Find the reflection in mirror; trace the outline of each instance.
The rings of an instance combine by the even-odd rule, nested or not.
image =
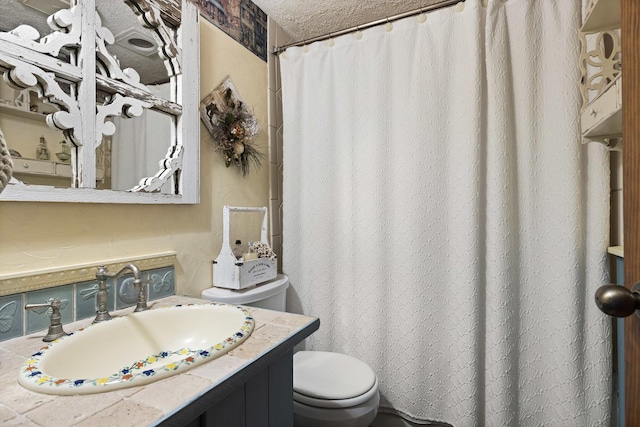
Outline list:
[[[121,69],[131,68],[140,75],[140,82],[145,85],[168,82],[170,77],[162,59],[158,54],[158,44],[154,37],[154,32],[148,28],[144,28],[130,7],[122,0],[96,0],[96,5],[103,27],[111,31],[115,41],[107,47],[108,52],[117,58]],[[175,33],[174,29],[170,30]]]
[[[47,195],[46,201],[108,201],[103,194],[83,193],[83,198],[64,193],[60,200],[50,199],[43,186],[101,189],[157,194],[148,201],[136,201],[130,196],[117,198],[129,203],[192,203],[198,200],[198,144],[197,83],[197,62],[197,9],[186,0],[58,0],[45,2],[32,0],[0,0],[0,72],[9,84],[0,88],[0,126],[5,132],[15,156],[30,153],[23,156],[27,171],[15,171],[16,178],[28,185],[6,190],[0,200],[22,200],[22,190],[34,190],[32,194]],[[93,110],[95,104],[95,122],[86,121],[86,112]],[[31,116],[11,114],[20,109]],[[29,118],[36,123],[27,126],[23,122]],[[193,68],[184,68],[182,63],[185,59]],[[194,170],[185,171],[185,160]],[[18,188],[15,198],[6,197]],[[162,199],[161,194],[179,199]],[[188,144],[194,145],[190,150],[184,150]],[[84,82],[95,82],[90,87]]]
[[[143,178],[152,176],[158,172],[160,160],[164,158],[171,144],[171,140],[174,117],[152,109],[146,109],[139,117],[127,118],[117,117],[112,119],[117,131],[111,138],[111,189],[118,190],[129,190],[138,185]],[[150,90],[160,97],[167,98],[170,91],[170,84],[147,86]],[[170,179],[161,186],[160,192],[164,194],[172,194],[173,183]]]
[[[72,174],[70,162],[71,154],[62,131],[48,126],[45,120],[48,114],[58,111],[57,106],[46,102],[35,89],[16,89],[9,86],[3,79],[0,83],[0,127],[3,131],[14,162],[14,178],[25,184],[36,185],[45,185],[57,187],[70,187]],[[65,146],[67,150],[66,154],[62,153]]]

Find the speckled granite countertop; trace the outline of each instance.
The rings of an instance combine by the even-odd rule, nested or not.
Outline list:
[[[141,426],[157,424],[247,366],[315,322],[316,318],[293,314],[248,307],[255,320],[255,328],[251,336],[242,344],[228,353],[204,364],[177,375],[143,386],[90,395],[72,396],[56,396],[30,392],[17,383],[19,368],[28,357],[44,345],[41,340],[44,333],[39,333],[0,342],[0,426],[88,426],[92,427],[105,426]],[[209,302],[200,299],[178,296],[172,296],[149,303],[152,308],[184,304]],[[90,324],[92,318],[64,325],[65,331],[70,332]],[[130,313],[134,308],[114,311],[112,315],[125,315]]]

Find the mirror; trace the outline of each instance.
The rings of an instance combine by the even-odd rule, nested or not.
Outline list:
[[[12,153],[15,178],[0,195],[0,200],[118,203],[197,203],[199,199],[199,119],[198,115],[199,79],[199,37],[198,14],[194,5],[186,0],[73,0],[69,6],[68,0],[0,0],[0,116],[0,125]]]

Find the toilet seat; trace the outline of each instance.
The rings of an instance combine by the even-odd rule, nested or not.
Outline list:
[[[353,357],[338,353],[315,351],[300,351],[293,355],[293,378],[294,400],[310,406],[322,408],[347,408],[356,406],[366,402],[378,394],[378,382],[374,372],[367,364]]]
[[[347,399],[336,399],[332,400],[328,399],[319,399],[307,396],[303,394],[299,393],[294,390],[293,395],[294,401],[318,408],[351,408],[363,404],[377,395],[378,391],[378,381],[376,380],[373,387],[365,393],[359,396]]]

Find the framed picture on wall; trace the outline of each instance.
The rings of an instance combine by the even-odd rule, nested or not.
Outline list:
[[[259,7],[249,0],[189,0],[198,7],[201,15],[259,57],[266,62],[267,58],[267,16]]]

